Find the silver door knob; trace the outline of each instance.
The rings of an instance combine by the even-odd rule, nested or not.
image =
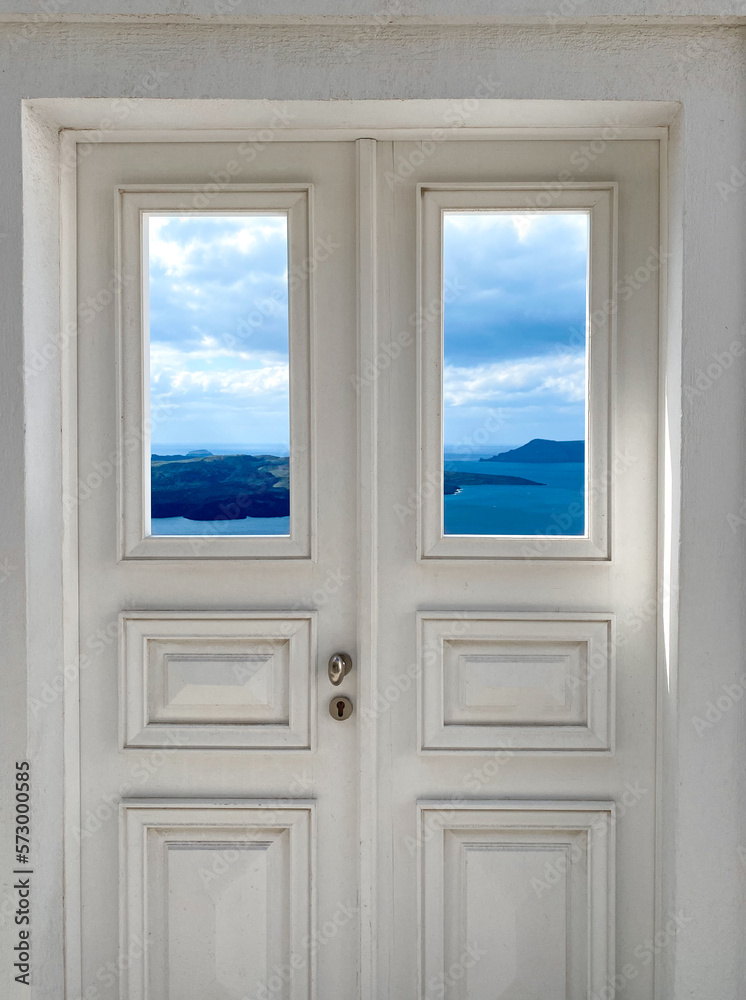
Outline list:
[[[328,666],[328,673],[329,679],[332,685],[337,686],[341,684],[344,678],[350,671],[352,667],[352,661],[350,656],[345,653],[336,653],[330,658]]]

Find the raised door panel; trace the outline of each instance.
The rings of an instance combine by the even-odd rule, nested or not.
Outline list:
[[[120,685],[122,701],[123,745],[127,748],[168,746],[172,747],[266,749],[311,749],[312,741],[315,647],[314,613],[258,614],[143,612],[120,615]]]
[[[129,1000],[225,1000],[229,997],[273,996],[280,1000],[307,1000],[312,994],[312,954],[307,947],[312,927],[312,804],[304,801],[285,803],[144,801],[125,801],[122,806],[121,909],[121,966],[129,969],[121,995]]]
[[[452,1000],[585,1000],[605,987],[613,964],[614,864],[613,846],[614,804],[607,802],[516,802],[486,801],[457,804],[450,802],[420,804],[422,907],[420,924],[423,930],[420,997],[440,996]]]
[[[585,751],[607,753],[613,748],[614,694],[614,615],[608,614],[510,613],[487,612],[423,612],[418,615],[418,677],[421,689],[421,748],[425,751],[482,751],[509,747],[513,751]]]

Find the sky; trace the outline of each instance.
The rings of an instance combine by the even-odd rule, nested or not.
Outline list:
[[[151,411],[153,423],[152,448],[157,452],[160,444],[280,444],[287,449],[289,437],[288,368],[287,220],[285,215],[200,216],[152,216],[148,217]]]
[[[584,213],[445,212],[443,231],[444,327],[444,441],[446,450],[484,452],[492,444],[520,445],[536,437],[558,440],[577,440],[585,438],[585,343],[587,288],[588,216]]]
[[[520,445],[536,436],[568,441],[585,437],[585,348],[588,218],[584,213],[447,212],[444,221],[444,437],[446,450],[488,452],[492,444]],[[285,215],[201,215],[193,216],[148,216],[152,446],[155,452],[163,445],[288,445],[288,358],[287,223]]]

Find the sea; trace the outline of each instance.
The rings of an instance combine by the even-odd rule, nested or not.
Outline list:
[[[583,536],[585,532],[585,463],[519,463],[479,461],[511,449],[498,447],[488,453],[463,455],[445,452],[445,466],[448,471],[463,471],[481,474],[514,476],[545,484],[541,486],[500,485],[463,486],[458,493],[444,496],[444,534],[449,535],[490,535],[539,536],[554,535]]]
[[[445,451],[445,466],[448,471],[514,476],[545,484],[541,486],[463,486],[458,493],[444,497],[444,529],[446,535],[581,536],[585,534],[585,463],[513,463],[480,461],[517,446],[504,444],[482,453]],[[151,519],[152,535],[242,535],[288,536],[290,531],[290,518],[251,518],[205,522],[176,517]],[[185,454],[189,451],[206,449],[215,454],[265,454],[283,456],[289,454],[287,446],[275,443],[241,444],[190,443],[186,444],[153,444],[152,453],[162,455]]]
[[[288,536],[290,532],[290,516],[274,518],[247,518],[235,520],[195,521],[183,517],[151,518],[151,534],[155,536],[207,536],[214,535],[245,536],[249,535]],[[216,455],[229,454],[271,455],[281,457],[289,455],[288,444],[266,443],[255,444],[197,443],[180,444],[166,443],[152,443],[151,454],[164,455],[186,455],[189,451],[206,450]]]

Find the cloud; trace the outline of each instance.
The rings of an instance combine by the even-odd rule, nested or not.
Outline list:
[[[447,408],[467,405],[505,405],[545,399],[554,403],[584,403],[586,390],[585,354],[577,352],[532,357],[514,361],[486,364],[470,367],[444,366],[444,402]]]
[[[554,351],[558,345],[577,345],[584,337],[586,318],[588,236],[588,216],[584,213],[446,212],[444,219],[444,277],[448,287],[458,289],[444,308],[445,349],[448,363],[459,365],[516,358]]]
[[[285,215],[243,215],[229,216],[153,216],[149,218],[150,379],[155,441],[217,443],[288,442],[289,388],[287,261],[287,221]]]
[[[256,257],[260,262],[269,246],[285,247],[288,222],[285,215],[267,216],[247,215],[225,216],[210,216],[203,214],[194,216],[148,216],[148,244],[150,264],[163,269],[168,276],[178,276],[203,269],[215,260],[225,262],[235,250],[243,256]]]
[[[151,344],[150,359],[151,380],[157,379],[169,369],[176,371],[193,370],[191,371],[211,370],[209,366],[216,366],[221,370],[242,372],[249,368],[266,368],[281,364],[287,369],[287,360],[278,362],[273,352],[258,352],[249,350],[231,349],[223,346],[211,337],[204,335],[199,346],[190,350],[181,350],[178,345],[161,343]]]
[[[157,441],[219,442],[288,441],[288,374],[287,225],[285,216],[243,216],[150,216],[149,221],[150,281],[151,399],[160,414]],[[584,346],[588,221],[582,213],[468,213],[446,213],[444,228],[444,266],[446,280],[460,291],[445,306],[445,422],[457,440],[484,423],[485,414],[497,408],[511,414],[511,439],[520,444],[526,436],[581,436],[584,418],[585,380]]]
[[[180,356],[176,350],[168,349],[155,360],[151,373],[151,412],[153,416],[153,440],[164,442],[186,441],[192,445],[272,442],[287,445],[289,438],[289,401],[288,394],[289,372],[287,364],[258,363],[260,359],[227,359],[224,353],[213,366],[206,357]],[[227,368],[227,360],[239,363],[239,367]]]
[[[288,340],[287,247],[287,221],[285,216],[215,216],[197,215],[193,216],[153,216],[149,218],[149,259],[150,337],[152,343],[173,342],[183,349],[197,345],[205,334],[233,347],[239,342],[254,350],[261,349],[286,357]]]
[[[533,437],[573,439],[584,435],[586,390],[585,357],[589,220],[584,212],[446,212],[444,219],[444,279],[447,288],[455,290],[444,305],[444,439],[451,445],[483,438],[485,428],[491,427],[490,441],[521,444]]]
[[[179,394],[185,394],[193,390],[199,390],[204,394],[218,395],[227,394],[255,398],[261,396],[281,396],[287,399],[289,370],[287,365],[276,365],[241,372],[233,371],[189,371],[167,370],[160,373],[153,379],[158,397],[162,399]]]

